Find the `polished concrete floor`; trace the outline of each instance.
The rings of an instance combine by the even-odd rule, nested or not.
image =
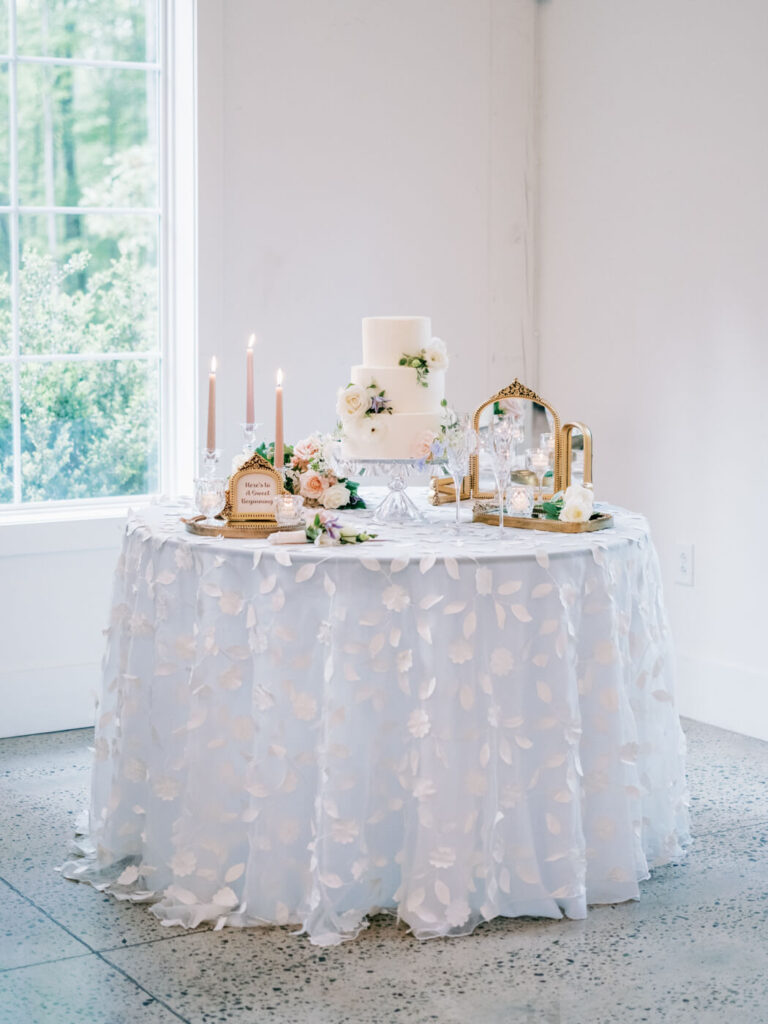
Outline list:
[[[380,917],[353,943],[322,950],[282,929],[206,930],[163,929],[146,907],[120,903],[85,886],[65,881],[54,871],[65,855],[78,811],[87,803],[90,731],[85,730],[0,741],[0,1023],[5,1024],[143,1024],[147,1022],[284,1022],[288,1024],[376,1024],[431,1022],[442,1024],[597,1024],[665,1021],[674,1024],[768,1024],[768,744],[686,721],[694,843],[686,860],[655,871],[639,902],[593,908],[585,921],[496,920],[466,938],[418,943],[389,918]]]

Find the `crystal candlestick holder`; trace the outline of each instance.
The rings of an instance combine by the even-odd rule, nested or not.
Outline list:
[[[221,449],[203,449],[201,459],[201,478],[215,478],[222,453]]]
[[[261,424],[255,423],[242,423],[241,428],[243,440],[243,444],[242,449],[244,453],[251,454],[257,448],[256,435],[257,431]]]

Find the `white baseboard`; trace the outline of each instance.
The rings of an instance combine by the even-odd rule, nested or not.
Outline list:
[[[768,740],[768,671],[759,671],[745,666],[700,659],[683,654],[678,654],[677,704],[680,714],[701,722],[764,740]]]
[[[91,726],[94,722],[94,702],[100,686],[101,668],[98,662],[72,665],[35,667],[0,670],[0,738]]]

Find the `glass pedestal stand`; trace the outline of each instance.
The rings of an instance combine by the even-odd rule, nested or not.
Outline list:
[[[414,470],[421,469],[424,464],[418,460],[407,459],[403,460],[354,460],[354,467],[372,474],[382,474],[388,476],[388,492],[373,512],[374,521],[381,524],[396,525],[427,522],[426,518],[407,494],[407,480]]]

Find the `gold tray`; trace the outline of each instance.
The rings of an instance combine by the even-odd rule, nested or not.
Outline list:
[[[213,526],[206,524],[202,515],[188,519],[182,518],[186,530],[192,534],[211,537],[238,538],[267,538],[271,533],[300,529],[302,524],[283,526],[271,521],[229,522],[221,518],[220,523]]]
[[[583,522],[567,522],[539,517],[523,517],[504,515],[503,520],[504,526],[525,529],[574,534],[592,532],[611,528],[614,524],[612,515],[608,513],[597,513],[590,520]],[[499,520],[498,508],[494,509],[486,503],[476,503],[473,508],[473,522],[480,522],[498,526]]]

